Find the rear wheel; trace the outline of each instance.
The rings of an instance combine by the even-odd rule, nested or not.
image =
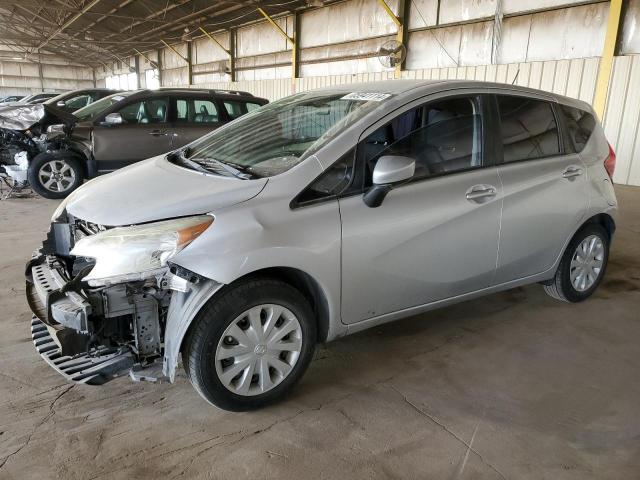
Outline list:
[[[550,284],[544,286],[546,293],[559,300],[570,302],[580,302],[591,296],[601,282],[606,269],[609,253],[609,235],[602,226],[595,224],[588,224],[577,233],[569,244],[563,256],[555,276]]]
[[[252,279],[233,286],[207,305],[194,322],[183,347],[183,364],[193,386],[209,402],[225,410],[240,411],[256,409],[273,402],[285,395],[301,377],[308,366],[312,357],[316,340],[316,328],[312,310],[304,296],[289,284],[273,279]]]
[[[30,163],[28,173],[29,182],[34,191],[46,198],[53,199],[59,199],[64,198],[81,185],[83,180],[83,171],[80,163],[76,157],[69,154],[55,153],[57,154],[43,153],[36,156]]]

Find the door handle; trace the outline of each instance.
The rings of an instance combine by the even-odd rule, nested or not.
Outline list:
[[[152,130],[154,131],[149,132],[149,135],[156,136],[164,136],[168,135],[166,131],[156,130]]]
[[[497,195],[497,190],[494,186],[488,185],[476,185],[468,189],[466,193],[466,199],[470,201],[478,202],[482,202],[482,200],[494,197]]]
[[[569,178],[576,177],[582,175],[583,171],[582,168],[575,166],[569,166],[564,170],[562,174],[563,178]]]

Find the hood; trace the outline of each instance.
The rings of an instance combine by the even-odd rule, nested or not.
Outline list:
[[[10,106],[0,109],[0,128],[22,131],[28,129],[41,122],[46,117],[47,123],[52,124],[59,121],[67,126],[73,125],[78,120],[73,115],[55,107],[47,104],[41,104],[27,105],[23,104],[19,105]]]
[[[201,173],[172,164],[163,155],[130,166],[92,180],[71,194],[66,201],[66,210],[74,217],[97,224],[108,226],[123,226],[183,216],[202,214],[249,200],[259,194],[269,179],[244,180]]]

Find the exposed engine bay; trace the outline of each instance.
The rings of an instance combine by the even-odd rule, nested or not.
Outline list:
[[[39,352],[47,362],[71,381],[96,384],[104,383],[135,366],[142,370],[162,358],[169,305],[174,292],[186,292],[191,284],[198,283],[199,276],[177,266],[171,266],[148,278],[94,287],[82,279],[96,266],[94,260],[69,254],[75,244],[79,239],[107,230],[103,227],[68,216],[66,223],[52,223],[50,231],[42,247],[27,265],[26,272],[28,302],[34,314],[32,334]]]
[[[46,151],[59,149],[63,137],[68,134],[77,120],[73,115],[46,104],[32,105],[6,108],[0,111],[0,172],[4,171],[2,165],[16,165],[15,156],[25,151],[29,161],[38,154]],[[61,124],[59,131],[47,133],[48,127],[55,124]]]

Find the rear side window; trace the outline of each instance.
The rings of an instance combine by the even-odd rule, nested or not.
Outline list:
[[[510,96],[497,96],[501,127],[501,134],[504,156],[504,163],[548,157],[560,154],[560,145],[557,124],[552,106],[549,102],[524,97]]]
[[[596,122],[595,118],[589,113],[581,109],[564,105],[560,105],[560,110],[564,116],[566,129],[571,143],[566,148],[572,152],[581,152],[584,148],[595,128]]]
[[[247,112],[251,112],[263,106],[257,103],[247,102],[246,104]]]
[[[217,106],[212,100],[188,98],[184,98],[176,100],[176,122],[181,123],[217,123],[219,120],[219,114]]]

